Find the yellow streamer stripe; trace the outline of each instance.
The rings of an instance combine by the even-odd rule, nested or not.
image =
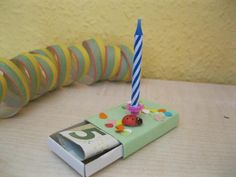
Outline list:
[[[114,67],[112,72],[109,78],[111,80],[113,80],[116,76],[119,70],[119,68],[121,57],[121,50],[120,48],[116,46],[112,46],[114,49],[114,61],[115,59],[114,63]]]
[[[7,93],[7,83],[3,75],[0,75],[0,86],[1,90],[0,95],[0,102],[2,102],[2,99],[3,101]]]
[[[69,50],[68,49],[65,45],[60,45],[61,48],[65,56],[66,62],[66,70],[65,79],[63,83],[63,86],[66,86],[72,83],[73,81],[71,76],[72,72],[72,61]]]
[[[105,63],[106,65],[105,61],[106,63],[105,54],[105,45],[102,39],[98,37],[96,37],[95,40],[97,43],[99,47],[101,56],[102,67],[102,71],[101,80],[104,76],[105,72]]]
[[[54,65],[57,66],[57,63],[50,51],[48,49],[44,48],[45,49],[39,49],[41,50],[46,53],[46,54],[50,60],[52,62],[53,62]]]
[[[90,72],[97,68],[91,68],[91,64],[90,56],[86,49],[81,44],[73,45],[81,51],[78,55],[83,58],[75,61],[66,45],[60,45],[52,46],[52,51],[45,48],[36,50],[26,53],[20,54],[24,58],[19,58],[17,62],[17,57],[12,60],[0,58],[0,68],[3,73],[3,76],[0,71],[0,102],[4,102],[7,106],[12,106],[20,100],[19,107],[11,112],[4,113],[0,113],[0,117],[10,117],[19,111],[30,99],[34,99],[48,91],[50,91],[61,86],[66,86],[70,84],[75,80],[80,80],[86,83],[92,83],[95,81],[88,76]],[[95,63],[102,67],[99,68],[99,76],[101,68],[101,77],[96,80],[104,80],[106,76],[110,80],[115,80],[119,79],[127,81],[131,79],[132,68],[128,67],[129,69],[124,71],[124,68],[121,68],[123,65],[126,69],[125,63],[121,64],[122,59],[121,56],[121,48],[118,46],[112,46],[115,51],[112,51],[114,56],[109,55],[109,60],[106,62],[106,46],[101,38],[94,38],[97,46],[94,50],[101,57],[95,56]],[[8,97],[10,92],[8,91],[15,92],[17,98]],[[123,78],[118,78],[119,74],[122,74]],[[107,68],[109,68],[110,75],[105,75],[108,74]],[[128,46],[129,49],[133,52],[132,48]],[[76,77],[76,74],[79,75],[80,79]],[[76,62],[81,62],[75,66]],[[106,68],[106,64],[111,66]],[[53,57],[55,53],[56,57]],[[37,79],[36,81],[32,79]]]
[[[27,58],[31,61],[31,62],[34,68],[34,70],[36,74],[37,79],[37,83],[36,84],[37,86],[36,89],[37,87],[36,91],[37,93],[40,89],[40,85],[41,75],[41,70],[38,63],[32,55],[28,53],[23,54],[28,57]]]
[[[80,44],[75,46],[79,49],[83,56],[84,60],[84,68],[83,72],[82,77],[88,74],[90,67],[91,62],[89,58],[89,56],[85,48]]]
[[[125,81],[130,81],[132,78],[132,65],[129,71],[129,67],[128,69],[128,73],[125,75],[124,80]],[[134,51],[133,47],[129,46],[126,47],[133,53]],[[132,60],[133,62],[133,59]]]
[[[47,63],[51,70],[52,74],[52,80],[49,86],[49,91],[53,90],[55,87],[57,83],[58,75],[57,69],[55,65],[48,57],[38,54],[31,54],[33,58],[34,57],[38,57],[45,61]]]
[[[9,60],[7,59],[0,58],[0,62],[1,62],[10,67],[16,74],[22,84],[23,88],[25,92],[23,95],[24,97],[24,104],[25,104],[29,101],[30,97],[30,91],[29,87],[27,83],[27,81],[25,77],[21,71],[20,71],[16,65]]]

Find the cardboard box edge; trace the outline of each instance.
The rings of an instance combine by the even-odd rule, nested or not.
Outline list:
[[[76,171],[82,176],[85,177],[85,165],[80,161],[76,159],[67,152],[63,147],[59,146],[57,142],[55,142],[55,140],[49,136],[48,139],[48,145],[49,149],[53,152],[69,165],[71,167]]]

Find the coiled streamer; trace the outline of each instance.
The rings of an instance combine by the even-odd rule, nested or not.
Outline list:
[[[88,84],[103,80],[120,81],[131,81],[133,50],[125,45],[114,46],[116,45],[105,45],[103,41],[99,38],[95,38],[84,41],[80,44],[68,46],[62,45],[53,45],[43,49],[39,49],[28,52],[22,53],[10,60],[8,59],[0,58],[0,118],[5,118],[13,116],[23,108],[29,101],[37,98],[49,91],[51,91],[63,86],[67,86],[76,81],[82,82]]]

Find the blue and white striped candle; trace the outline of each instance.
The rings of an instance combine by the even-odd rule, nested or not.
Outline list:
[[[143,35],[141,25],[141,19],[138,19],[138,22],[136,30],[134,37],[135,38],[134,43],[134,56],[133,60],[132,77],[132,89],[131,102],[131,106],[133,107],[137,107],[139,103],[140,92],[140,88],[141,70],[142,53],[143,47]]]

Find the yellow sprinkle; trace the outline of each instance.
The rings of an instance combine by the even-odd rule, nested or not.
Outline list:
[[[158,110],[156,109],[151,109],[149,110],[153,113],[158,112]]]
[[[122,121],[121,120],[117,120],[116,123],[116,125],[121,125],[122,123]]]

